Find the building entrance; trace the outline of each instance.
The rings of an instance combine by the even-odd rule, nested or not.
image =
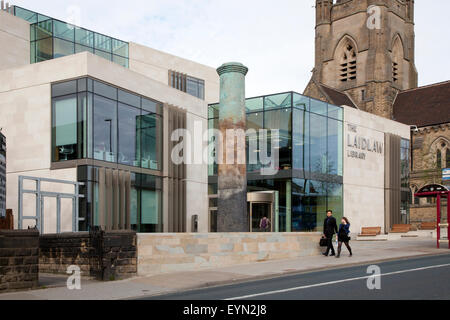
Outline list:
[[[275,194],[274,192],[256,192],[248,194],[248,212],[250,224],[250,232],[273,232],[274,230]],[[263,221],[264,217],[267,220]]]

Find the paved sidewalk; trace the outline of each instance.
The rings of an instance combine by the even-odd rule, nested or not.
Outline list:
[[[369,242],[352,241],[354,257],[349,258],[345,247],[341,259],[319,256],[299,258],[300,259],[263,262],[236,266],[202,270],[191,272],[182,272],[111,282],[82,281],[82,289],[71,291],[64,287],[65,281],[63,277],[56,279],[51,279],[52,283],[59,284],[58,287],[15,293],[8,293],[0,295],[0,300],[98,300],[123,299],[170,293],[186,290],[257,279],[330,268],[336,268],[358,264],[365,264],[411,257],[450,253],[448,249],[436,249],[436,241],[431,239],[404,239],[395,241]],[[50,281],[46,277],[44,281]]]

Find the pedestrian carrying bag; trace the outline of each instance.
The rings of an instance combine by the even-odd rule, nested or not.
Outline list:
[[[327,239],[325,238],[321,238],[320,241],[320,246],[322,247],[326,247],[328,246]]]

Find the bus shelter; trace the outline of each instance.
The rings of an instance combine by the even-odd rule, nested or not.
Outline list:
[[[438,198],[436,202],[437,204],[437,247],[440,248],[440,243],[447,243],[449,250],[450,248],[450,230],[449,226],[450,218],[450,190],[446,187],[442,185],[432,184],[434,185],[428,185],[420,189],[415,195],[417,197],[427,198],[434,197]],[[447,198],[447,223],[441,223],[442,218],[442,214],[441,210],[442,206],[441,202],[443,198]],[[447,228],[447,240],[441,240],[441,228]]]

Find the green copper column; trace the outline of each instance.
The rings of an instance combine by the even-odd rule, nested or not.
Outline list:
[[[218,207],[217,224],[218,232],[250,232],[249,219],[247,211],[247,173],[245,161],[239,164],[237,154],[240,152],[246,152],[245,148],[242,150],[238,150],[239,146],[245,146],[245,135],[242,137],[237,133],[233,143],[227,145],[227,132],[229,135],[231,130],[236,133],[240,130],[246,131],[245,85],[245,77],[249,69],[240,63],[226,63],[217,69],[220,79],[219,129],[223,137],[223,163],[218,165]],[[235,154],[235,158],[234,163],[227,162],[227,155]]]

